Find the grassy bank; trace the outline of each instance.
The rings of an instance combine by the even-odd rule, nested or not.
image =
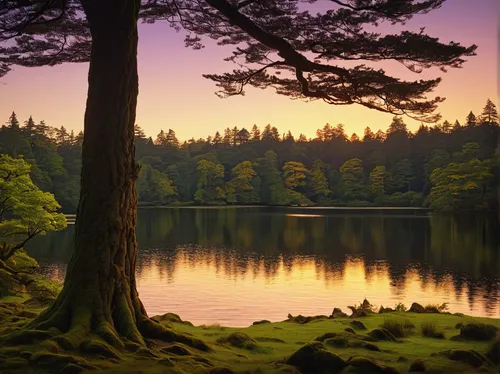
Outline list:
[[[420,309],[416,307],[411,310],[422,312],[392,312],[377,313],[359,309],[350,317],[337,310],[330,316],[305,317],[299,316],[275,324],[263,321],[246,328],[230,328],[217,325],[207,326],[194,326],[173,314],[153,317],[159,322],[185,335],[200,339],[207,344],[208,349],[199,350],[187,344],[153,341],[149,342],[150,349],[134,349],[126,346],[121,352],[106,348],[106,343],[95,338],[93,353],[67,352],[51,340],[39,341],[35,338],[0,345],[0,373],[76,373],[97,370],[113,373],[210,373],[214,374],[251,373],[407,373],[418,369],[430,373],[455,373],[498,372],[498,353],[491,348],[496,338],[498,349],[498,319],[469,317],[460,314],[440,313],[434,308]],[[11,332],[25,324],[41,310],[39,306],[23,303],[23,298],[0,299],[0,335]]]

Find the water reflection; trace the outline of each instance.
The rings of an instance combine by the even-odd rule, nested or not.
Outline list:
[[[140,211],[137,231],[140,248],[137,272],[139,293],[148,311],[152,315],[168,311],[175,312],[194,323],[219,323],[235,326],[244,326],[258,319],[283,320],[287,314],[329,314],[333,306],[345,307],[357,303],[366,297],[373,303],[392,306],[398,302],[440,303],[447,301],[453,311],[477,315],[500,317],[500,261],[498,221],[495,216],[476,215],[464,216],[399,216],[384,214],[354,215],[334,214],[327,211],[282,208],[189,209],[153,209]],[[65,231],[39,238],[27,249],[46,266],[51,277],[62,279],[71,250],[73,226]]]

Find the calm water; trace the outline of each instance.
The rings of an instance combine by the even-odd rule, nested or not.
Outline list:
[[[372,304],[390,306],[402,301],[408,305],[415,301],[423,304],[449,302],[450,311],[480,316],[500,317],[500,235],[497,217],[485,215],[441,216],[437,215],[366,212],[343,212],[321,209],[285,208],[175,208],[140,210],[137,233],[140,247],[137,272],[139,293],[150,315],[173,312],[196,324],[217,323],[229,326],[246,326],[259,319],[285,320],[288,313],[309,315],[330,314],[333,307],[343,308],[360,302],[366,297]],[[48,275],[63,280],[67,262],[71,256],[74,225],[66,230],[38,238],[27,249],[43,266]]]

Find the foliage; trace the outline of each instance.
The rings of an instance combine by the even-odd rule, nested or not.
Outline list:
[[[217,136],[180,143],[172,130],[163,135],[167,140],[146,138],[143,129],[136,124],[136,158],[142,166],[137,185],[139,203],[145,205],[188,204],[194,201],[199,204],[234,204],[305,205],[382,206],[430,207],[436,210],[482,210],[497,207],[495,186],[498,176],[495,166],[498,148],[495,140],[499,134],[499,127],[484,122],[466,127],[454,127],[446,133],[439,125],[430,129],[424,126],[412,135],[401,120],[393,120],[387,130],[389,137],[385,139],[385,133],[378,131],[378,137],[367,127],[363,141],[350,142],[344,132],[343,126],[332,127],[328,124],[318,131],[318,138],[309,140],[294,140],[287,136],[276,139],[270,135],[273,131],[271,125],[265,132],[265,140],[261,140],[260,129],[255,124],[247,138],[245,129],[228,130],[228,145],[216,141]],[[36,185],[53,193],[66,212],[73,212],[78,202],[81,144],[83,134],[76,136],[62,128],[52,128],[42,121],[37,124],[31,117],[17,128],[15,112],[6,125],[0,131],[0,151],[15,157],[22,155],[31,165],[30,176]],[[219,166],[215,187],[208,192],[198,186],[201,171],[197,169],[199,160],[209,161]],[[342,142],[336,147],[329,147],[330,142]],[[409,156],[401,159],[387,155],[404,155]],[[408,147],[401,148],[400,143],[410,142]]]
[[[56,212],[60,207],[52,194],[40,190],[32,181],[29,175],[30,166],[27,162],[20,158],[15,159],[7,155],[0,155],[0,260],[4,261],[8,259],[27,242],[38,235],[43,235],[50,231],[57,231],[66,227],[66,220],[63,214]]]

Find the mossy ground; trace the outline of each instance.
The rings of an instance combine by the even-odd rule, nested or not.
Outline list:
[[[482,323],[499,326],[500,320],[447,314],[398,312],[380,314],[372,313],[358,319],[368,330],[345,330],[352,326],[352,318],[315,319],[303,324],[295,322],[264,323],[244,328],[232,328],[217,326],[193,326],[170,314],[155,319],[183,334],[203,340],[211,348],[211,352],[205,352],[181,343],[168,343],[152,340],[148,349],[128,345],[121,351],[106,348],[107,344],[95,336],[86,342],[85,348],[73,353],[65,351],[51,340],[38,340],[36,336],[24,341],[17,341],[15,345],[1,344],[0,349],[0,373],[75,373],[98,370],[108,373],[232,373],[301,373],[294,367],[283,362],[305,344],[313,342],[320,336],[333,332],[322,339],[326,350],[347,361],[352,357],[362,357],[382,367],[390,367],[401,373],[408,373],[413,362],[418,359],[424,364],[427,373],[453,373],[498,372],[498,368],[489,363],[478,365],[453,360],[437,353],[450,350],[476,351],[484,355],[493,342],[451,339],[460,334],[459,324]],[[22,298],[0,299],[0,334],[20,327],[31,319],[34,314],[40,310],[29,304],[21,304]],[[386,320],[409,322],[415,327],[406,331],[405,336],[395,341],[374,341],[367,336],[373,329],[380,329]],[[422,324],[432,324],[444,334],[444,339],[422,337],[421,328]],[[347,366],[339,373],[369,373],[371,369]]]

